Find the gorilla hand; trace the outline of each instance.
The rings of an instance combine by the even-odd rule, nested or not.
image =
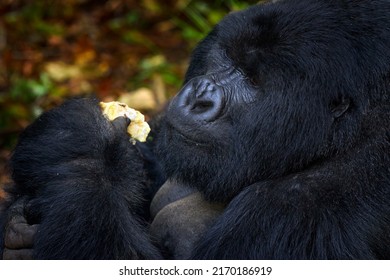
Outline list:
[[[161,258],[160,253],[150,240],[147,231],[144,209],[147,203],[146,199],[148,188],[146,173],[143,159],[136,146],[132,144],[126,130],[128,120],[121,118],[110,122],[103,116],[97,100],[85,99],[72,99],[40,116],[37,120],[27,127],[21,135],[10,162],[14,187],[9,191],[17,196],[29,194],[31,209],[41,214],[39,219],[40,227],[34,238],[34,259],[152,259]],[[2,214],[3,222],[5,217],[9,217],[9,208]]]
[[[34,238],[37,232],[39,225],[39,213],[34,213],[33,208],[28,206],[27,197],[17,200],[11,205],[8,211],[8,215],[5,226],[4,238],[3,259],[33,259],[33,252]],[[114,132],[120,134],[125,132],[130,122],[129,118],[119,117],[112,121]]]
[[[25,199],[19,199],[9,208],[8,217],[5,227],[4,240],[4,247],[3,256],[2,256],[4,260],[17,259],[32,259],[33,255],[33,241],[38,228],[38,224],[28,224],[25,214]]]
[[[155,196],[151,205],[151,214],[154,219],[151,225],[151,234],[158,242],[166,258],[179,259],[188,259],[191,255],[195,244],[207,229],[212,225],[215,220],[222,212],[224,208],[224,204],[206,202],[200,193],[189,186],[168,180],[160,189]]]

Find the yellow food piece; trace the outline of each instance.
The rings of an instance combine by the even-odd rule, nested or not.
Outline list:
[[[141,142],[145,142],[148,135],[150,131],[150,127],[149,127],[148,123],[144,122],[131,122],[127,129],[128,134],[134,139],[135,139]]]
[[[145,142],[148,135],[150,131],[150,128],[147,122],[145,122],[144,116],[140,112],[129,107],[124,103],[114,101],[112,102],[100,102],[100,107],[102,108],[103,114],[108,120],[112,121],[118,117],[126,117],[131,120],[131,122],[127,129],[128,134],[130,135],[133,140],[134,144],[136,139],[141,142]]]

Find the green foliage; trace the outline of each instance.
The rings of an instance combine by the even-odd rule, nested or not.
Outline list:
[[[182,35],[186,40],[190,40],[193,46],[203,38],[228,12],[239,10],[248,7],[249,5],[257,3],[259,1],[234,1],[236,0],[223,1],[219,0],[214,2],[204,1],[187,1],[182,8],[182,13],[186,16],[185,18],[175,17],[173,21],[182,31]]]
[[[140,14],[136,11],[130,11],[122,17],[116,18],[113,19],[108,22],[108,26],[113,30],[117,30],[119,29],[128,27],[133,26],[133,25],[138,23],[141,19]]]
[[[0,127],[0,132],[5,131],[13,131],[18,128],[18,123],[21,124],[39,116],[42,112],[42,108],[40,102],[54,87],[54,85],[47,74],[41,74],[38,79],[26,79],[22,77],[12,77],[12,84],[8,95],[0,95],[0,106],[1,110]],[[6,145],[9,144],[13,144],[15,139],[11,133],[10,137],[5,137],[1,139],[0,144]]]
[[[43,111],[59,103],[66,97],[94,92],[100,98],[116,99],[121,93],[131,91],[140,87],[157,88],[165,97],[159,100],[164,100],[174,94],[182,84],[186,64],[190,53],[194,46],[229,12],[245,8],[258,1],[228,0],[224,1],[186,0],[171,1],[151,0],[128,1],[124,0],[107,1],[79,0],[58,1],[41,0],[0,1],[0,146],[12,144],[18,131],[20,131]]]
[[[4,17],[5,22],[9,24],[13,25],[22,33],[30,37],[31,36],[37,40],[44,38],[51,35],[60,35],[64,34],[65,30],[61,24],[53,21],[47,21],[46,17],[54,13],[54,11],[48,7],[44,1],[32,1],[20,9],[9,13]]]
[[[42,73],[38,80],[30,79],[25,79],[20,77],[16,77],[12,79],[12,85],[10,89],[10,97],[15,100],[26,102],[26,103],[33,102],[38,98],[40,98],[49,93],[53,89],[54,85],[46,73]]]

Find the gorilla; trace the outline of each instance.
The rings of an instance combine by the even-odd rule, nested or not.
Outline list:
[[[128,121],[121,117],[111,123],[102,116],[96,99],[73,99],[42,115],[22,133],[10,162],[13,184],[8,190],[9,198],[1,217],[2,229],[0,247],[5,258],[15,256],[22,250],[28,250],[35,259],[149,259],[170,258],[209,259],[390,259],[390,2],[386,0],[286,0],[254,6],[228,15],[194,49],[183,87],[162,112],[151,121],[152,134],[146,143],[131,144],[125,131]]]

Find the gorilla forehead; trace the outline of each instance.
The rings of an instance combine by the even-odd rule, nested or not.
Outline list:
[[[252,6],[244,10],[232,13],[226,16],[216,27],[215,31],[218,35],[219,43],[226,48],[233,50],[235,46],[239,46],[241,50],[246,47],[246,51],[262,49],[269,51],[278,46],[286,46],[290,49],[295,49],[300,45],[308,41],[334,43],[345,38],[356,40],[376,30],[379,31],[384,27],[378,25],[378,16],[384,16],[384,14],[377,15],[372,13],[378,13],[378,11],[373,11],[371,4],[367,5],[367,9],[364,10],[365,1],[340,1],[318,0],[305,1],[297,0],[287,0],[276,3],[260,4]],[[361,30],[362,27],[368,28],[365,30]],[[370,19],[373,15],[376,19]],[[341,47],[348,48],[348,45]],[[353,36],[348,38],[348,34]]]
[[[390,39],[383,30],[390,22],[389,17],[390,11],[387,5],[383,5],[382,1],[339,1],[319,0],[308,1],[291,0],[254,6],[242,11],[231,13],[220,22],[212,33],[216,48],[223,49],[226,54],[234,63],[237,68],[241,69],[250,76],[268,73],[274,69],[287,71],[291,74],[311,76],[318,79],[318,74],[323,75],[324,71],[320,69],[332,67],[332,73],[336,77],[343,73],[342,77],[348,77],[348,75],[361,75],[361,79],[365,79],[371,76],[377,76],[378,71],[385,73],[389,64],[388,57],[383,61],[383,53],[389,50]],[[363,74],[362,69],[368,69],[376,72]],[[380,7],[373,10],[373,6]]]

